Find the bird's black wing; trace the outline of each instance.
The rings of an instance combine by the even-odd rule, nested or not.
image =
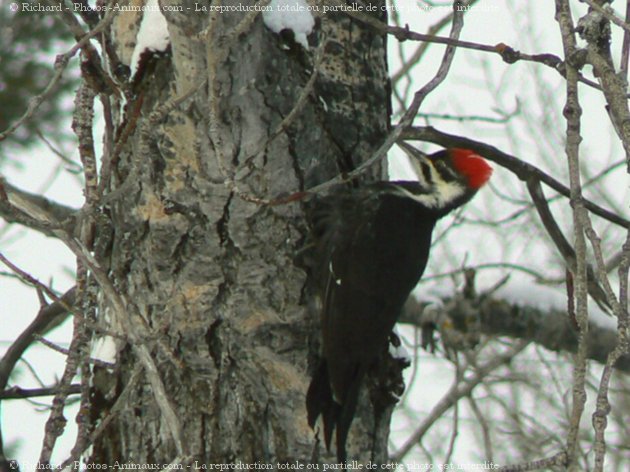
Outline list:
[[[387,191],[388,186],[394,191],[394,184],[380,183],[376,192],[371,186],[343,196],[335,196],[322,200],[314,213],[313,228],[318,238],[319,276],[325,279],[322,315],[323,347],[323,362],[309,389],[309,422],[313,425],[319,413],[323,415],[325,439],[329,447],[333,428],[337,427],[337,453],[340,461],[345,461],[345,443],[355,411],[362,378],[386,346],[387,339],[408,295],[419,279],[426,264],[432,231],[435,221],[432,215],[412,200]]]

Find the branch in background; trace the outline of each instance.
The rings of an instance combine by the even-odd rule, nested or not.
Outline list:
[[[74,304],[75,293],[74,287],[59,298],[52,304],[43,306],[34,320],[9,348],[0,361],[0,394],[4,392],[11,373],[24,352],[33,342],[38,334],[43,334],[54,327],[64,319],[69,312],[69,308]],[[0,428],[0,461],[5,460],[2,430]],[[4,398],[2,394],[0,398]]]
[[[40,335],[36,334],[35,338],[38,342],[51,349],[67,357],[70,353],[70,350],[62,347],[48,340]],[[111,369],[115,369],[115,364],[98,359],[93,357],[85,356],[85,362],[104,368]]]
[[[45,144],[47,148],[61,160],[66,166],[66,170],[72,174],[77,174],[81,172],[81,166],[76,162],[66,155],[54,144],[38,129],[35,131],[40,140]]]
[[[410,71],[422,57],[430,45],[429,40],[418,45],[411,57],[405,60],[401,57],[401,64],[400,69],[391,76],[392,87],[395,88],[396,83],[404,76],[409,74]],[[437,32],[441,30],[452,21],[453,12],[449,12],[435,24],[430,27],[427,31],[427,36],[432,37],[436,37]],[[469,2],[462,2],[467,6],[472,6],[479,0],[472,0]],[[398,26],[396,28],[408,30],[409,29]],[[369,19],[373,19],[371,15]]]
[[[473,121],[500,124],[504,124],[510,120],[518,111],[518,108],[515,112],[498,117],[494,117],[477,115],[456,115],[432,113],[418,113],[416,117],[428,119],[437,119],[460,122]]]
[[[73,320],[73,332],[63,373],[58,383],[57,390],[52,400],[52,405],[49,416],[44,426],[45,433],[38,463],[48,466],[50,462],[57,441],[63,433],[67,421],[64,415],[64,409],[66,405],[67,399],[70,394],[71,382],[77,374],[78,369],[81,363],[81,358],[86,352],[90,337],[89,331],[85,323],[83,323],[81,317],[75,317]]]
[[[24,123],[33,117],[43,102],[49,98],[62,76],[71,58],[80,50],[84,48],[95,48],[88,44],[90,39],[98,35],[106,29],[113,20],[117,12],[109,10],[99,24],[89,32],[83,35],[77,43],[68,51],[62,55],[57,55],[55,59],[54,70],[55,71],[42,93],[32,98],[29,102],[28,108],[22,116],[8,128],[0,133],[0,142],[11,135]]]
[[[436,422],[452,407],[458,403],[460,399],[470,396],[475,388],[486,380],[488,375],[501,366],[508,363],[528,346],[528,342],[520,342],[506,353],[495,357],[486,363],[476,367],[475,372],[471,377],[468,377],[461,382],[457,379],[448,391],[442,398],[412,435],[407,440],[404,444],[391,458],[391,462],[400,462],[413,447],[420,443],[423,437]]]
[[[522,472],[548,469],[553,466],[565,468],[568,464],[568,460],[566,452],[562,451],[551,457],[520,464],[504,466],[497,469],[502,472]]]
[[[397,100],[399,109],[404,110],[406,106],[404,99],[398,92],[397,84],[403,77],[407,77],[408,81],[407,89],[403,95],[406,97],[413,81],[411,78],[410,73],[423,56],[430,46],[432,44],[428,41],[419,43],[410,58],[405,59],[402,46],[403,42],[398,42],[399,59],[402,64],[400,69],[396,73],[392,74],[391,79],[393,97]],[[451,23],[453,16],[452,10],[427,30],[427,34],[434,37],[439,31]],[[400,28],[400,23],[396,9],[392,13],[392,20]],[[476,3],[479,0],[471,0],[462,2],[463,7],[468,7]]]
[[[474,335],[497,336],[505,336],[515,339],[521,339],[535,343],[551,351],[562,353],[575,353],[577,348],[577,333],[565,311],[554,309],[543,309],[511,303],[505,300],[481,296],[469,299],[459,295],[445,301],[444,305],[440,310],[439,316],[449,320],[453,326],[466,327],[478,331]],[[588,338],[586,342],[587,357],[605,365],[609,353],[614,349],[617,339],[617,332],[590,322]],[[410,296],[399,319],[399,323],[407,323],[421,328],[435,324],[435,311],[425,309],[426,305]],[[614,368],[630,373],[630,355],[626,354],[618,359]],[[474,326],[471,325],[471,314],[475,315]]]
[[[557,248],[571,272],[575,274],[577,262],[575,251],[562,232],[551,212],[539,181],[531,178],[527,183],[528,190],[544,226]],[[601,309],[609,313],[611,309],[611,304],[609,298],[604,290],[598,282],[592,266],[587,265],[587,284],[588,292]]]
[[[75,287],[71,287],[58,301],[42,307],[35,318],[13,343],[6,352],[0,361],[0,392],[5,389],[10,375],[19,359],[26,350],[37,338],[37,336],[41,336],[62,322],[69,313],[68,308],[74,305],[75,299]]]
[[[447,147],[464,147],[474,151],[514,173],[519,179],[525,182],[532,178],[536,178],[557,192],[566,197],[570,197],[570,191],[566,186],[536,167],[502,151],[495,147],[482,142],[442,132],[432,127],[410,127],[403,131],[400,137],[401,140],[416,140],[434,143]],[[630,228],[630,221],[586,199],[583,199],[584,205],[591,212],[611,222],[624,228]]]
[[[590,0],[585,0],[590,6],[588,13],[578,21],[576,30],[587,43],[586,53],[584,61],[592,66],[594,76],[598,78],[607,103],[606,107],[611,121],[625,151],[628,168],[630,170],[630,112],[626,98],[627,86],[627,80],[623,74],[618,75],[615,69],[610,45],[611,41],[611,30],[609,20],[613,22],[624,29],[626,33],[630,30],[629,26],[614,15],[608,10],[596,4]]]
[[[499,43],[495,45],[489,45],[460,40],[452,37],[447,38],[433,35],[414,32],[407,27],[403,28],[387,24],[361,11],[350,10],[345,13],[382,33],[391,35],[401,42],[409,40],[429,43],[444,44],[448,46],[485,52],[499,54],[504,62],[508,64],[513,64],[519,61],[524,61],[538,63],[551,68],[566,79],[566,66],[560,57],[550,53],[532,54],[523,53],[503,43]],[[578,74],[578,81],[598,90],[602,90],[598,84]],[[459,7],[463,6],[460,2]]]

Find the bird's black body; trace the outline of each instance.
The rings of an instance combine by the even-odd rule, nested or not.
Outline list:
[[[380,182],[357,189],[343,189],[314,202],[311,214],[312,238],[317,260],[315,271],[322,291],[322,360],[315,373],[307,394],[308,423],[313,427],[319,415],[323,416],[325,441],[329,448],[333,430],[337,429],[336,443],[338,460],[343,463],[346,459],[345,443],[355,411],[362,379],[384,350],[389,336],[408,296],[420,279],[428,261],[432,231],[438,219],[470,199],[476,190],[454,181],[463,176],[448,176],[443,182],[431,161],[425,161],[432,167],[426,171],[423,181]],[[445,198],[432,198],[441,191]],[[447,157],[435,154],[434,159]]]

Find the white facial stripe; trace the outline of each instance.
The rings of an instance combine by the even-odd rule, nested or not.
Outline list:
[[[466,190],[456,181],[447,182],[441,179],[438,180],[435,180],[434,192],[437,203],[436,207],[441,207],[450,202],[463,195]]]
[[[439,208],[459,197],[466,191],[457,181],[445,181],[439,173],[431,163],[427,163],[431,173],[431,182],[427,182],[420,173],[419,180],[422,186],[429,191],[425,194],[414,194],[401,186],[396,187],[396,191],[402,196],[410,198],[419,203],[430,208]]]
[[[397,187],[396,190],[400,195],[411,199],[429,208],[439,208],[445,206],[445,204],[461,196],[464,192],[461,186],[454,182],[451,183],[441,182],[435,185],[434,191],[427,194],[414,194],[403,187]]]

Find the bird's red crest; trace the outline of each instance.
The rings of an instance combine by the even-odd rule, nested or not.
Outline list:
[[[450,152],[453,164],[456,170],[466,177],[469,188],[478,189],[484,185],[489,179],[493,171],[492,167],[480,156],[471,150],[459,148],[452,148]]]

